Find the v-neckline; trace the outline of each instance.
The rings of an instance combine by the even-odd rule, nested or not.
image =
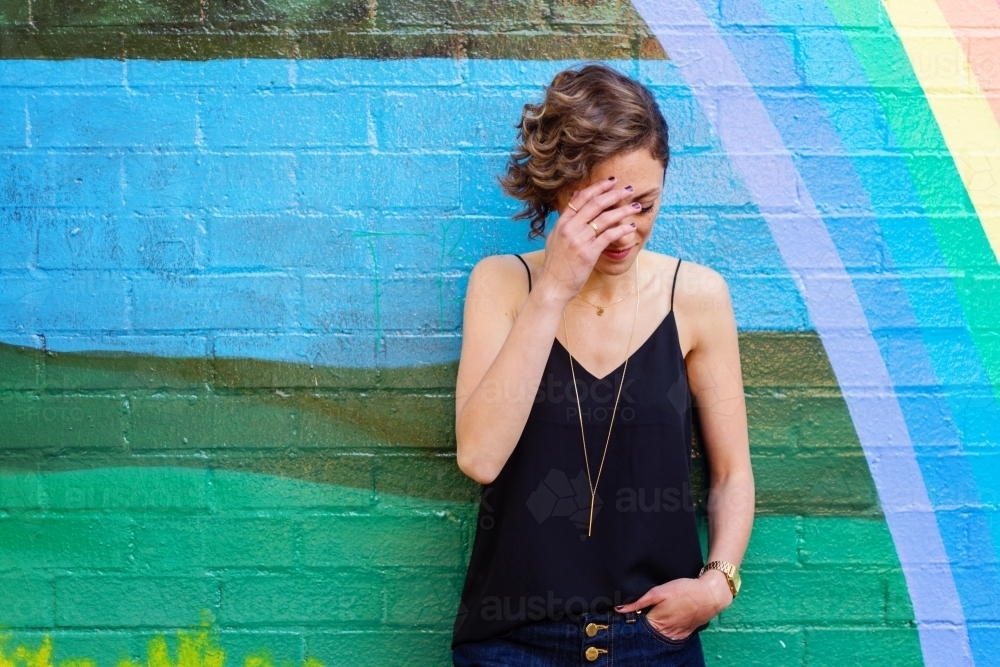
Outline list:
[[[599,378],[585,367],[580,361],[573,356],[556,336],[553,340],[564,350],[565,350],[574,363],[586,373],[599,382],[602,382],[612,376],[637,354],[641,350],[657,335],[667,320],[673,316],[674,312],[672,308],[661,320],[654,329],[652,333],[617,367],[613,369],[604,376]]]

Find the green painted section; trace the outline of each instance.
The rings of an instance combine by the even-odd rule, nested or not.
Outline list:
[[[37,498],[38,506],[9,507],[0,516],[0,586],[6,593],[0,607],[0,631],[7,631],[0,667],[83,667],[66,661],[88,659],[100,667],[201,667],[293,665],[449,665],[450,632],[475,530],[476,506],[471,503],[386,494],[362,497],[357,489],[276,476],[221,470],[128,467],[3,475],[4,485]],[[738,601],[716,618],[702,636],[709,665],[774,665],[921,664],[920,647],[904,579],[884,520],[853,517],[758,516],[743,566],[744,586]],[[44,647],[48,636],[51,651],[46,661],[28,660]],[[211,625],[211,642],[199,623]],[[187,659],[178,659],[186,640]]]
[[[994,396],[1000,401],[1000,357],[997,353],[997,333],[1000,329],[1000,301],[996,297],[1000,276],[995,256],[960,175],[903,46],[879,0],[864,0],[878,14],[880,23],[887,28],[878,32],[845,28],[844,31],[888,119],[895,142],[900,147],[941,252],[948,266],[975,345],[993,388]],[[857,11],[857,0],[825,0],[835,17],[846,24]]]
[[[449,665],[451,628],[474,537],[479,488],[455,466],[453,423],[455,364],[395,369],[324,368],[249,359],[172,359],[130,354],[67,354],[0,345],[0,422],[6,426],[0,434],[0,631],[9,630],[0,667],[210,667],[226,666]],[[814,334],[747,332],[740,339],[757,489],[758,517],[743,567],[745,584],[738,602],[716,618],[702,637],[710,665],[854,664],[878,655],[881,664],[920,665],[920,650],[906,586],[851,420],[820,342]],[[694,447],[695,486],[704,489],[704,455]],[[204,654],[178,658],[185,640],[202,647]],[[217,652],[208,651],[203,620],[207,618]],[[47,640],[51,653],[39,662]]]
[[[64,354],[0,344],[0,366],[6,369],[0,393],[0,422],[8,426],[0,437],[1,470],[51,471],[135,466],[150,467],[175,466],[255,472],[354,488],[360,498],[388,493],[435,500],[475,502],[479,487],[461,473],[454,461],[454,398],[455,364],[373,370],[317,367],[249,359],[178,359],[126,354]],[[847,409],[818,337],[814,333],[742,333],[740,342],[754,467],[757,479],[757,510],[760,515],[881,516],[877,495]],[[30,508],[39,501],[29,491],[12,490],[0,475],[0,499]],[[704,455],[696,441],[693,466],[696,498],[705,487]],[[197,493],[185,488],[176,502],[196,502]],[[157,493],[155,482],[143,486],[143,493]]]
[[[589,58],[606,59],[663,59],[666,54],[629,2],[621,0],[537,0],[440,2],[433,0],[94,0],[63,2],[57,0],[5,0],[0,7],[0,58],[133,58],[191,60],[214,58],[405,58],[438,57],[544,60]]]

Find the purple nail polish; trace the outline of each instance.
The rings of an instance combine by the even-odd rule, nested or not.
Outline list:
[[[641,210],[642,206],[641,203],[637,202],[633,202],[630,207],[637,210]]]
[[[611,176],[607,179],[610,181],[614,181],[617,179],[613,176]]]
[[[630,226],[634,228],[635,226],[636,228],[636,223],[632,222],[634,223],[630,223]]]
[[[630,185],[629,185],[624,188],[624,189],[629,192],[633,192],[633,187]]]

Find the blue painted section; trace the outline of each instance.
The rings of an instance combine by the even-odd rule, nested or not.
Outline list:
[[[298,151],[315,148],[344,147],[366,148],[370,142],[368,123],[372,103],[379,98],[363,92],[272,90],[235,95],[225,90],[216,90],[199,94],[198,115],[199,145],[216,149],[235,148],[267,149],[286,148]]]
[[[57,333],[67,331],[85,331],[128,330],[127,302],[128,284],[124,276],[110,271],[94,271],[83,274],[75,272],[5,272],[0,287],[0,328],[15,335]],[[57,302],[62,306],[56,310],[50,306]]]
[[[0,341],[41,340],[52,350],[126,350],[171,356],[187,352],[348,366],[396,366],[457,360],[462,302],[468,271],[484,255],[542,247],[526,240],[527,224],[510,222],[517,203],[502,196],[494,178],[503,168],[523,103],[539,99],[543,85],[570,62],[429,59],[385,62],[364,60],[276,61],[5,61],[0,76],[0,141],[10,157],[0,169],[0,190],[8,194],[0,213],[5,242],[0,250]],[[655,76],[655,91],[673,129],[667,192],[650,248],[717,268],[729,282],[741,330],[803,330],[811,328],[805,307],[747,190],[733,170],[700,108],[670,62],[612,63],[632,75]]]
[[[97,149],[117,147],[134,150],[151,149],[191,149],[197,145],[197,121],[199,102],[192,90],[178,93],[166,91],[153,95],[140,94],[118,87],[84,92],[52,90],[26,92],[25,115],[30,124],[30,146],[39,149]]]

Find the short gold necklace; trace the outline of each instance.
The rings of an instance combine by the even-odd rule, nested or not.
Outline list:
[[[636,304],[633,322],[627,346],[623,372],[609,426],[608,434],[597,477],[597,483],[591,483],[591,477],[585,437],[585,432],[582,417],[582,412],[570,345],[570,341],[565,316],[565,309],[563,313],[563,320],[566,337],[566,346],[569,358],[573,383],[576,399],[588,481],[591,493],[591,501],[587,535],[591,537],[596,490],[604,463],[610,439],[628,364],[631,344],[638,312],[639,298],[638,288],[636,291]],[[633,287],[637,287],[639,280],[639,259],[637,255],[636,262],[636,275]]]
[[[585,299],[582,295],[578,294],[576,296],[586,303],[597,309],[597,315],[601,316],[605,313],[605,308],[616,304],[627,298],[631,293],[635,285],[633,284],[625,295],[615,301],[603,306],[593,303]]]

